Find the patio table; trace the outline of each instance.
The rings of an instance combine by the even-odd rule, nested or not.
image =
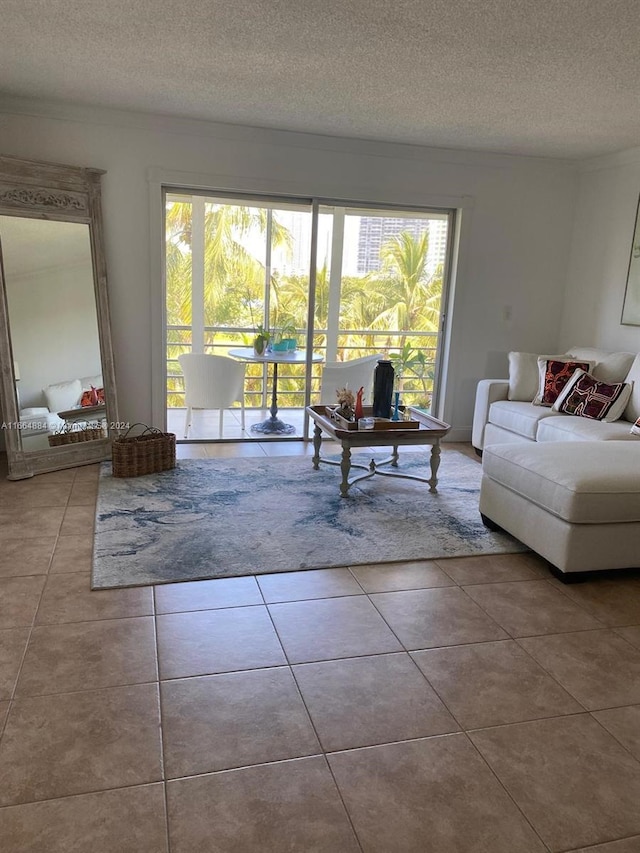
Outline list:
[[[263,421],[250,427],[252,432],[265,435],[289,435],[295,433],[295,426],[285,423],[277,417],[278,408],[277,398],[278,364],[307,364],[307,354],[305,349],[283,352],[274,351],[265,353],[261,355],[257,355],[252,347],[243,347],[228,350],[228,356],[251,363],[273,363],[273,380],[270,417]],[[322,355],[313,353],[310,360],[315,363],[324,361]]]

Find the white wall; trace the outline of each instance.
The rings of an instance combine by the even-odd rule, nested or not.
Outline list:
[[[90,258],[89,263],[72,267],[54,268],[17,276],[7,275],[7,294],[14,359],[19,364],[20,380],[18,387],[21,408],[46,405],[42,390],[45,386],[78,378],[101,374],[101,367],[92,268]]]
[[[621,325],[622,309],[640,188],[640,147],[616,155],[597,159],[584,164],[580,177],[564,312],[560,335],[561,350],[576,344],[593,345],[612,350],[640,351],[640,326]]]
[[[463,209],[459,264],[456,280],[443,416],[455,426],[455,438],[469,437],[476,381],[487,376],[506,375],[506,353],[511,349],[553,351],[557,346],[566,278],[577,181],[575,166],[567,162],[422,148],[255,129],[5,99],[0,101],[0,151],[5,154],[106,169],[103,181],[103,210],[121,420],[151,420],[152,336],[150,302],[159,282],[151,280],[152,250],[160,252],[159,236],[150,230],[150,175],[172,174],[174,178],[221,189],[236,189],[410,205],[453,205]]]

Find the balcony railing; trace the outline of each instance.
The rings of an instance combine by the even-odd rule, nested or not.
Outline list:
[[[403,403],[429,408],[433,387],[433,378],[439,336],[437,332],[407,331],[395,330],[347,329],[339,331],[338,360],[342,360],[376,354],[386,357],[401,352],[400,341],[409,341],[414,351],[424,352],[424,360],[417,368],[396,363],[396,371],[403,373],[400,381]],[[184,378],[178,360],[178,355],[192,351],[191,326],[167,325],[167,408],[184,408]],[[280,363],[278,373],[278,399],[280,407],[303,408],[305,400],[305,364],[287,366]],[[254,329],[205,326],[204,353],[226,355],[230,348],[253,345]],[[247,363],[245,383],[245,408],[265,409],[269,405],[268,364]],[[322,362],[312,365],[311,404],[319,402]],[[314,351],[326,358],[326,329],[316,329],[314,335]],[[298,330],[298,338],[306,334],[303,330]]]

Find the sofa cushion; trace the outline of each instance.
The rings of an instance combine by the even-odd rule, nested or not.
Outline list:
[[[550,408],[533,406],[531,402],[513,401],[496,401],[489,407],[489,422],[535,441],[539,424],[541,420],[555,414]]]
[[[626,421],[635,422],[640,416],[640,354],[637,354],[630,368],[625,381],[633,384],[631,395],[623,416]]]
[[[547,406],[552,406],[577,369],[589,371],[593,368],[593,362],[585,361],[578,361],[564,357],[557,359],[546,359],[541,356],[538,360],[539,376],[539,384],[538,391],[533,400],[534,405]]]
[[[19,410],[20,417],[28,417],[45,416],[50,413],[48,407],[28,407]]]
[[[566,357],[562,355],[540,355],[532,353],[514,351],[508,353],[509,365],[509,379],[508,400],[532,402],[538,390],[539,382],[538,358],[553,359],[560,359]]]
[[[547,418],[540,422],[536,436],[537,442],[562,441],[638,441],[638,437],[630,434],[630,425],[627,421],[619,420],[609,423],[557,413],[552,413],[556,416]]]
[[[551,442],[546,444],[524,445],[495,445],[487,447],[483,455],[483,472],[492,479],[562,519],[572,523],[615,523],[640,521],[640,478],[637,473],[640,465],[640,443],[608,442],[593,445],[582,443]]]
[[[610,384],[597,380],[593,375],[577,369],[552,406],[553,410],[598,421],[613,422],[619,419],[623,413],[630,397],[632,386],[627,383],[620,383]]]
[[[635,353],[621,352],[609,352],[595,348],[585,347],[581,348],[572,348],[568,350],[568,354],[577,359],[595,362],[591,372],[597,380],[612,383],[624,382],[635,357]]]
[[[52,413],[44,407],[33,407],[30,409],[21,410],[20,415],[21,431],[24,436],[51,433],[64,427],[64,422],[56,413]]]
[[[52,412],[57,412],[71,409],[79,405],[82,391],[81,380],[79,379],[69,381],[50,385],[43,389],[48,409]]]

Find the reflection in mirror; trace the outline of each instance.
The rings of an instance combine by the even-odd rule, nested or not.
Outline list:
[[[0,154],[0,407],[2,411],[2,436],[7,455],[9,479],[19,479],[50,471],[98,462],[111,457],[111,438],[119,430],[114,363],[110,329],[105,256],[103,247],[100,181],[102,170],[25,160]]]
[[[9,321],[12,344],[22,448],[25,453],[55,446],[66,432],[90,429],[89,434],[101,439],[105,413],[103,384],[89,232],[87,224],[0,216],[0,230]]]
[[[621,324],[632,325],[640,325],[640,201],[639,201],[637,210],[629,264],[627,282]]]

